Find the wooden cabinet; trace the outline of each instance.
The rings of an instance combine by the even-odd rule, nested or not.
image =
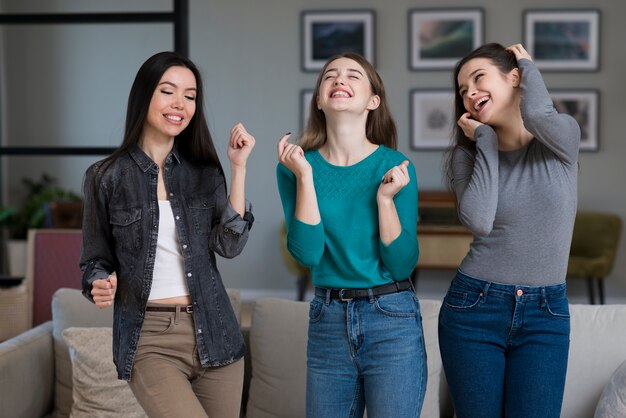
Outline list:
[[[426,268],[433,269],[456,269],[467,253],[472,239],[470,231],[462,225],[458,219],[454,197],[451,193],[444,191],[425,191],[419,192],[418,203],[418,235],[420,254],[416,269]]]

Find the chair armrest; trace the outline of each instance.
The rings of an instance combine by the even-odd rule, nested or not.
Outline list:
[[[54,380],[54,356],[52,334],[52,321],[48,321],[17,336],[0,343],[0,410],[3,416],[12,417],[41,417],[48,414],[52,411]]]

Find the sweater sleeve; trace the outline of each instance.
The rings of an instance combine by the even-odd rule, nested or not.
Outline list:
[[[566,114],[559,114],[556,110],[542,77],[535,64],[527,59],[520,59],[519,64],[521,72],[521,85],[522,91],[521,112],[525,127],[538,140],[554,153],[564,164],[572,165],[577,163],[579,150],[580,136],[580,127],[574,118]]]
[[[297,188],[295,176],[281,162],[277,166],[277,183],[284,212],[287,235],[287,247],[290,253],[299,263],[308,267],[312,267],[318,265],[321,260],[325,246],[325,235],[322,221],[315,225],[308,224],[298,220],[295,216],[295,211]]]
[[[472,233],[478,236],[486,236],[490,234],[493,227],[498,201],[498,143],[496,135],[492,128],[487,125],[483,125],[476,129],[476,149],[475,153],[465,147],[458,147],[454,150],[452,159],[453,173],[453,185],[458,204],[459,219]]]
[[[408,168],[410,179],[409,183],[394,197],[394,203],[402,228],[400,235],[387,246],[381,240],[379,244],[381,258],[382,262],[389,271],[395,280],[403,280],[409,277],[417,262],[419,255],[419,251],[417,235],[418,193],[418,188],[414,165],[410,163]]]

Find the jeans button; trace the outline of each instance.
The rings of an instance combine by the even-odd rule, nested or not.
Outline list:
[[[520,289],[518,289],[517,292],[517,296],[521,296],[523,295],[523,291]]]

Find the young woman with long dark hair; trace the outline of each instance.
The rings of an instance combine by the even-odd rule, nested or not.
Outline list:
[[[215,253],[228,258],[238,255],[244,248],[253,219],[244,192],[247,159],[256,141],[240,123],[232,128],[228,145],[231,176],[230,196],[227,192],[225,177],[204,116],[202,78],[193,62],[174,53],[164,52],[151,56],[139,69],[131,89],[128,104],[123,144],[109,157],[88,168],[84,183],[85,204],[81,261],[83,294],[100,308],[114,305],[113,356],[120,379],[127,380],[138,401],[150,417],[239,417],[243,379],[244,340],[216,265]]]

